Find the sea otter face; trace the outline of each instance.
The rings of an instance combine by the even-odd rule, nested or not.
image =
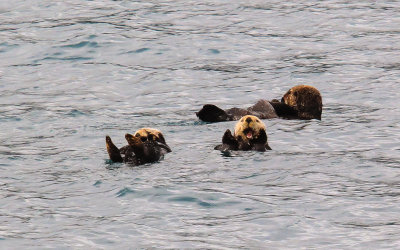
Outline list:
[[[140,137],[137,137],[127,133],[126,135],[125,133],[125,138],[130,146],[135,147],[142,145],[143,142]]]
[[[288,91],[284,94],[281,101],[286,104],[294,108],[298,111],[298,117],[305,119],[321,119],[322,107],[322,98],[320,92],[315,88],[311,86],[305,85],[299,85],[294,87],[293,87]]]
[[[139,138],[143,141],[149,140],[152,140],[160,142],[164,144],[166,144],[163,134],[159,130],[150,128],[142,128],[138,130],[137,130],[134,135],[136,137],[141,137]]]
[[[260,119],[255,116],[250,115],[246,115],[241,118],[235,126],[235,131],[234,133],[235,137],[239,137],[244,141],[248,141],[254,139],[256,139],[260,133],[260,129],[266,130],[266,126],[265,125]]]

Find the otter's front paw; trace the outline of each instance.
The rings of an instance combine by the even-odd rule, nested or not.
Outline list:
[[[227,129],[223,136],[222,140],[222,144],[215,147],[214,149],[223,151],[230,150],[238,150],[238,146],[239,144],[236,138],[234,137],[229,129]]]
[[[260,129],[258,136],[252,140],[251,141],[252,144],[266,144],[267,142],[267,135],[265,130],[264,129]]]

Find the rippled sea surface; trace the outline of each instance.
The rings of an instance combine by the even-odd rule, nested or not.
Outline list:
[[[396,1],[180,1],[20,1],[0,2],[0,245],[2,249],[19,248],[161,248],[264,249],[289,248],[360,249],[395,248],[400,245],[400,42],[400,3]],[[289,88],[299,84],[313,85],[322,92],[324,106],[322,120],[307,121],[278,119],[265,120],[271,152],[237,152],[228,157],[213,149],[220,141],[225,129],[234,127],[235,121],[211,124],[200,122],[194,114],[205,104],[213,103],[225,108],[250,106],[260,99],[280,98]],[[138,167],[110,163],[105,148],[105,135],[110,135],[118,146],[125,146],[124,134],[142,127],[153,127],[162,130],[173,151],[161,162]]]

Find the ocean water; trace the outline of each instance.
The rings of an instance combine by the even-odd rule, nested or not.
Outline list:
[[[5,249],[135,249],[139,248],[216,249],[391,249],[400,247],[400,90],[400,4],[396,1],[233,1],[219,0],[197,1],[27,1],[0,1],[0,248]],[[307,121],[278,119],[264,120],[272,152],[235,152],[229,157],[214,150],[226,129],[233,129],[235,122],[208,124],[198,120],[194,113],[207,103],[213,103],[225,108],[250,106],[260,99],[280,98],[290,87],[300,84],[316,86],[323,95],[323,119]],[[125,146],[124,134],[142,127],[152,127],[162,130],[173,152],[157,163],[134,167],[123,164],[111,164],[105,149],[105,136],[110,135],[118,146]]]

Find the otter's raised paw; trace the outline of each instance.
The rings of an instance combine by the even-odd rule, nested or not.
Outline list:
[[[223,136],[222,140],[222,144],[215,147],[214,149],[222,151],[233,150],[238,150],[239,143],[238,142],[236,138],[234,137],[229,129],[227,129]]]
[[[123,162],[123,160],[121,154],[119,150],[113,143],[110,137],[108,136],[106,136],[106,145],[107,151],[111,160],[114,162]]]
[[[235,137],[234,137],[229,129],[227,129],[223,136],[222,141],[223,144],[237,145],[238,142],[237,141]]]
[[[265,129],[264,130],[263,128],[259,130],[257,137],[253,138],[255,139],[250,140],[252,144],[266,144],[267,142],[267,135]]]
[[[267,139],[267,135],[264,129],[260,129],[258,137],[251,141],[251,143],[253,146],[253,150],[258,151],[262,151],[262,152],[267,150],[271,150],[270,146],[268,144]]]

